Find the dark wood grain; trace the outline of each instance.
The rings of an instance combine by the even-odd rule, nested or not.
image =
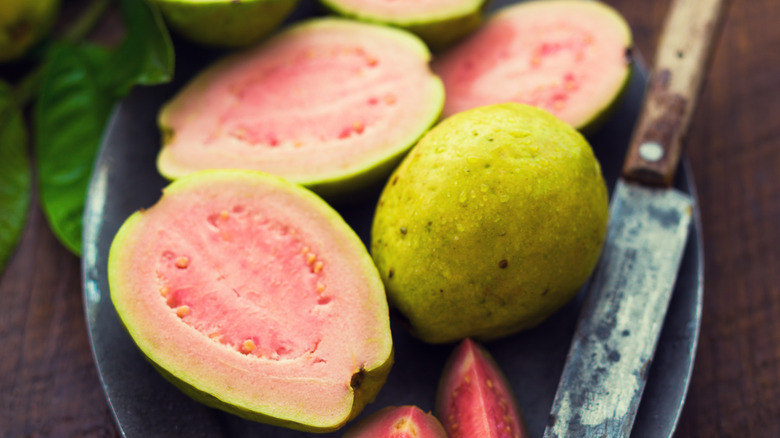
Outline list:
[[[677,437],[780,437],[780,211],[780,24],[780,3],[776,0],[731,1],[685,145],[698,187],[705,252],[705,294],[701,338],[692,382]],[[38,207],[34,207],[21,244],[6,271],[0,277],[0,437],[100,437],[117,435],[91,357],[83,313],[79,260],[67,252],[52,236]],[[669,1],[609,0],[631,23],[639,51],[652,54]]]

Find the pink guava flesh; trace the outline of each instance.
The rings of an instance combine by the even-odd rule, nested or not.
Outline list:
[[[443,103],[443,87],[428,65],[429,54],[421,41],[407,32],[375,25],[334,18],[312,20],[293,27],[264,44],[221,61],[198,76],[163,108],[158,120],[166,138],[157,162],[161,173],[170,178],[176,178],[196,170],[210,168],[238,168],[262,170],[302,184],[350,177],[407,150],[438,117]]]
[[[193,174],[168,186],[157,204],[130,217],[115,236],[109,260],[109,279],[113,303],[128,330],[146,356],[175,377],[229,405],[278,419],[327,429],[340,426],[353,414],[354,393],[363,375],[392,362],[392,343],[383,286],[364,246],[342,219],[317,196],[278,178],[250,171],[209,171]]]
[[[519,438],[528,436],[520,411],[504,375],[486,351],[474,341],[466,338],[456,349],[448,361],[438,390],[436,412],[450,438],[464,437],[507,438]]]
[[[358,422],[345,433],[344,438],[447,438],[447,435],[438,419],[429,413],[424,412],[419,407],[412,405],[392,406],[386,407]]]
[[[504,8],[497,13],[476,33],[434,61],[433,68],[445,83],[446,99],[443,115],[447,116],[474,107],[503,102],[520,102],[543,108],[576,127],[581,128],[605,110],[621,93],[630,71],[630,63],[625,54],[631,43],[630,30],[624,20],[611,8],[601,3],[575,0],[528,1]]]

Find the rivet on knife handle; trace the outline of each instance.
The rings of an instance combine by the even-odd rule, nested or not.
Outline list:
[[[644,102],[628,152],[623,170],[623,178],[645,184],[659,186],[671,186],[681,153],[681,137],[688,127],[702,81],[704,70],[711,52],[711,40],[719,23],[723,0],[674,0],[660,38],[653,70],[651,74]]]

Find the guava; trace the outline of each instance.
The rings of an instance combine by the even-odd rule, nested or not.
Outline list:
[[[159,202],[130,216],[118,231],[109,250],[108,275],[111,299],[120,319],[139,349],[162,375],[195,400],[251,420],[307,431],[323,432],[339,429],[376,396],[392,367],[393,351],[387,303],[381,281],[364,245],[342,218],[318,196],[285,180],[256,171],[238,170],[200,171],[167,185]]]
[[[389,406],[359,421],[345,432],[344,438],[447,438],[447,435],[438,419],[434,416],[413,405],[404,406]]]
[[[25,54],[32,46],[48,35],[57,16],[60,5],[60,0],[1,0],[0,5],[0,62],[10,61],[18,58]]]
[[[587,140],[574,128],[544,110],[524,104],[508,103],[480,107],[453,115],[432,128],[410,152],[389,179],[378,200],[371,232],[371,252],[384,282],[390,303],[407,321],[412,333],[428,343],[447,343],[470,337],[482,340],[494,339],[536,326],[574,297],[591,273],[600,254],[606,230],[608,212],[606,187],[599,164]]]
[[[442,50],[452,45],[475,30],[482,24],[484,10],[487,4],[486,0],[430,0],[422,2],[416,1],[372,0],[321,0],[321,3],[338,14],[353,19],[398,27],[405,29],[419,36],[434,50]]]
[[[195,171],[210,168],[245,168],[265,171],[306,186],[331,200],[348,197],[373,185],[379,186],[408,150],[439,117],[444,99],[443,83],[429,69],[430,52],[420,39],[403,30],[338,18],[318,18],[299,23],[254,49],[229,56],[199,74],[163,107],[159,115],[159,124],[163,134],[163,146],[157,162],[160,173],[171,180]]]
[[[233,48],[247,46],[258,42],[280,26],[296,7],[298,0],[148,0],[158,6],[170,27],[179,34],[192,41],[209,46]]]
[[[528,438],[529,434],[511,388],[501,369],[486,349],[468,337],[459,344],[448,359],[437,392],[435,414],[440,418],[449,438],[467,437],[498,438]]]
[[[524,438],[529,436],[522,414],[504,374],[501,369],[485,347],[466,337],[455,349],[447,360],[436,396],[436,415],[441,421],[450,438],[465,437],[502,438]]]
[[[592,132],[607,118],[623,94],[629,81],[632,68],[631,58],[632,36],[629,26],[620,14],[606,3],[575,0],[538,0],[515,4],[501,9],[489,18],[483,27],[451,50],[438,57],[433,64],[434,71],[444,80],[446,92],[444,117],[473,107],[512,101],[538,106],[552,113],[581,131]]]

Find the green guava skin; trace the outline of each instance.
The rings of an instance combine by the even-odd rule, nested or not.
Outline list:
[[[353,388],[354,400],[350,416],[346,417],[342,423],[325,427],[321,427],[294,421],[282,419],[243,408],[241,406],[224,402],[214,395],[204,392],[182,380],[147,357],[146,358],[162,377],[175,386],[186,395],[196,401],[212,408],[219,409],[247,420],[300,431],[316,433],[327,433],[341,429],[350,421],[359,415],[367,404],[372,403],[385,383],[394,363],[394,350],[386,361],[380,366],[365,372],[359,386]]]
[[[352,19],[397,27],[404,29],[420,37],[432,51],[441,51],[451,46],[474,31],[483,23],[485,10],[488,4],[487,0],[474,0],[464,1],[464,9],[458,12],[413,19],[395,19],[387,17],[383,17],[354,10],[341,4],[338,0],[319,0],[325,7],[337,14]]]
[[[50,32],[60,8],[60,0],[1,0],[0,5],[0,62],[6,62],[15,60],[21,57]]]
[[[179,34],[192,41],[206,46],[234,48],[243,47],[256,43],[276,29],[293,10],[299,0],[216,0],[204,1],[182,0],[148,0],[158,6],[169,25]]]
[[[449,343],[468,337],[484,341],[501,337],[536,326],[573,298],[594,269],[604,241],[608,215],[608,194],[599,164],[585,138],[572,127],[543,110],[522,104],[508,103],[475,108],[450,116],[426,134],[391,176],[377,204],[371,237],[371,252],[386,287],[389,302],[407,319],[412,333],[427,343]]]

